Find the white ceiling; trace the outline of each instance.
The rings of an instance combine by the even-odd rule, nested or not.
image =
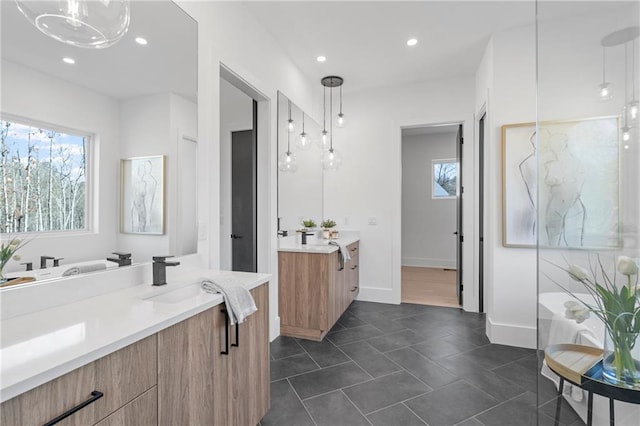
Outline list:
[[[182,9],[169,0],[131,2],[131,22],[129,30],[122,39],[113,46],[103,49],[91,49],[79,48],[59,42],[43,34],[28,22],[17,9],[15,2],[1,0],[1,43],[2,59],[17,63],[117,99],[153,94],[172,92],[195,100],[197,87],[197,24]],[[148,39],[148,45],[143,47],[133,41],[138,35]],[[77,61],[74,65],[63,64],[61,58],[68,55]]]
[[[298,67],[310,78],[319,83],[322,77],[334,74],[345,78],[344,92],[423,81],[474,75],[491,34],[504,29],[535,23],[535,3],[530,0],[492,1],[365,1],[343,2],[321,1],[262,1],[244,2],[255,17],[275,38]],[[562,2],[554,1],[540,7],[547,20],[575,13],[575,1]],[[606,4],[611,8],[611,2],[588,2],[587,8],[581,4],[580,11],[596,10]],[[412,37],[419,39],[416,46],[408,47],[405,42]],[[321,64],[315,60],[318,55],[326,55],[327,61]]]

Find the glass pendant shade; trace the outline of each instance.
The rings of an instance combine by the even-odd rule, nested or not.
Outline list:
[[[303,151],[307,150],[311,147],[312,143],[312,141],[310,137],[310,135],[305,132],[301,132],[296,138],[296,147],[301,150]]]
[[[324,151],[330,148],[330,135],[328,131],[327,130],[323,130],[320,136],[317,141],[316,141],[319,148]]]
[[[601,83],[598,87],[599,100],[603,101],[607,101],[612,99],[613,97],[613,92],[611,84],[606,82]]]
[[[628,111],[628,119],[633,122],[637,122],[640,114],[640,103],[636,100],[630,102],[627,109]]]
[[[42,1],[16,0],[17,6],[23,15],[37,28],[45,34],[57,40],[77,47],[99,49],[105,48],[114,44],[122,38],[129,28],[130,16],[130,9],[129,0],[46,0]]]
[[[339,152],[333,148],[331,148],[323,153],[322,162],[322,166],[324,170],[338,170],[342,163],[342,158]]]
[[[337,119],[336,126],[339,128],[344,128],[346,125],[346,119],[343,113],[339,113]]]
[[[283,153],[279,156],[278,167],[280,171],[285,172],[289,172],[293,173],[296,172],[298,167],[296,159],[296,155],[290,151],[288,151]]]

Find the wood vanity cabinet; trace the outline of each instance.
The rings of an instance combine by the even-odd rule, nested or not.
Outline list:
[[[251,426],[256,425],[269,409],[268,294],[268,283],[250,290],[258,308],[257,312],[249,316],[246,321],[238,326],[231,326],[227,324],[225,305],[221,304],[162,331],[158,333],[158,401],[158,424],[170,426],[177,425],[225,425]]]
[[[0,426],[41,426],[92,398],[92,392],[100,391],[102,396],[61,421],[59,425],[139,426],[156,425],[185,426],[189,425],[240,426],[255,426],[269,409],[268,282],[250,290],[259,309],[237,328],[226,325],[225,305],[221,304],[189,318],[148,337],[5,402],[0,407]]]
[[[342,254],[338,251],[331,253],[301,252],[288,252],[282,251],[278,253],[279,273],[279,314],[281,322],[281,335],[321,341],[359,293],[359,243],[355,242],[347,246],[352,260],[345,262],[340,261]]]
[[[130,420],[132,424],[140,425],[155,424],[146,422],[147,416],[141,412],[132,412],[126,406],[149,390],[155,388],[157,376],[156,357],[156,336],[152,335],[140,341],[130,345],[5,402],[0,407],[0,424],[4,426],[17,425],[21,426],[36,425],[40,426],[50,421],[89,400],[94,401],[63,420],[60,424],[71,425],[93,425],[110,416],[123,416]],[[147,411],[156,411],[156,400],[149,401]],[[96,390],[104,395],[97,399],[91,394]]]

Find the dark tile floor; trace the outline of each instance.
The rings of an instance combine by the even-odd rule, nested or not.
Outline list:
[[[331,426],[376,425],[384,426],[427,425],[493,426],[552,425],[556,398],[555,389],[549,380],[539,377],[537,355],[533,350],[490,344],[485,334],[485,315],[464,312],[458,309],[408,304],[392,305],[355,301],[321,343],[281,336],[271,343],[271,409],[261,422],[262,426],[326,425]],[[572,426],[584,424],[563,400],[561,425]]]

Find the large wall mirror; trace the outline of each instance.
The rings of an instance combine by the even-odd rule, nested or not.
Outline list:
[[[29,144],[3,137],[2,164],[13,162],[26,165],[27,158],[42,170],[50,164],[54,170],[51,181],[64,174],[60,165],[70,149],[63,137],[53,141],[37,129],[53,129],[64,135],[68,133],[87,137],[87,174],[81,179],[86,202],[86,223],[68,234],[48,228],[28,229],[30,244],[24,247],[23,261],[32,261],[36,270],[42,254],[66,259],[60,263],[106,258],[112,251],[132,252],[134,261],[151,261],[151,255],[183,255],[197,252],[197,22],[171,0],[131,1],[130,28],[123,38],[114,45],[104,49],[84,49],[62,43],[43,34],[28,22],[12,1],[1,2],[2,93],[0,105],[3,125],[17,123],[30,126],[32,131],[28,137],[43,138],[50,144],[39,151]],[[130,207],[121,203],[120,159],[159,155],[166,156],[164,206],[165,228],[161,235],[133,235],[120,232],[122,211]],[[13,210],[3,217],[0,237],[25,232],[24,219],[17,219],[16,210],[33,223],[35,219],[34,208],[41,216],[44,199],[43,188],[33,189],[20,200],[0,198],[0,202],[11,202],[10,206],[0,205],[3,211]],[[44,203],[54,205],[62,195],[58,192]],[[30,146],[40,157],[27,154]],[[2,184],[5,190],[9,181],[4,180]],[[75,215],[82,214],[78,206]]]
[[[321,164],[322,152],[317,143],[323,128],[282,93],[278,92],[278,154],[279,162],[283,154],[291,153],[291,161],[295,162],[292,168],[279,167],[278,176],[278,214],[280,229],[290,231],[301,228],[302,220],[312,219],[319,225],[323,215],[323,170]],[[300,136],[303,131],[303,119],[304,121],[304,131],[312,141],[305,150],[300,142]]]

